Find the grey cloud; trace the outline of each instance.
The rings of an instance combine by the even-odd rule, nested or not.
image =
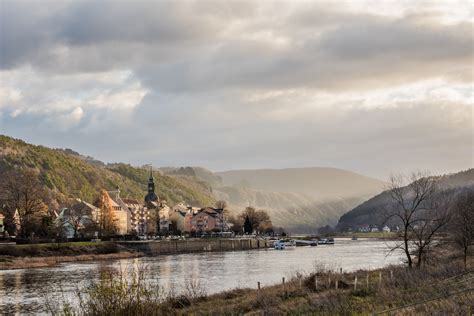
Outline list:
[[[213,18],[208,16],[202,16],[194,14],[193,6],[173,1],[162,1],[158,2],[142,1],[125,2],[109,1],[83,1],[74,3],[61,18],[63,27],[60,34],[66,43],[73,45],[87,45],[110,41],[115,42],[143,42],[163,44],[185,41],[198,41],[203,38],[207,38],[209,34],[216,34],[219,30],[219,26]]]
[[[211,51],[207,57],[160,65],[148,72],[140,72],[140,76],[153,87],[172,91],[181,91],[232,88],[252,88],[287,89],[303,87],[309,87],[317,89],[363,89],[387,86],[408,80],[413,81],[440,76],[456,80],[470,81],[472,57],[472,41],[469,25],[464,24],[442,28],[442,33],[438,27],[419,26],[415,24],[406,24],[402,21],[383,20],[352,24],[345,24],[314,38],[305,38],[302,45],[290,45],[285,48],[277,49],[270,44],[253,41],[228,41]]]
[[[441,78],[449,85],[472,83],[472,23],[445,25],[436,20],[413,16],[399,18],[355,13],[319,5],[302,7],[288,3],[222,2],[76,1],[64,2],[17,2],[2,0],[1,5],[0,69],[32,69],[13,83],[23,91],[22,106],[31,105],[31,110],[15,117],[11,115],[19,105],[13,104],[0,108],[0,132],[54,147],[68,147],[106,161],[121,161],[139,164],[152,162],[157,165],[201,165],[216,169],[326,165],[346,168],[383,177],[387,172],[427,167],[442,172],[472,166],[472,106],[465,105],[466,95],[457,105],[426,97],[403,103],[393,100],[387,105],[382,102],[373,107],[365,107],[365,97],[348,97],[344,101],[312,100],[313,94],[327,91],[334,99],[348,91],[356,94],[426,80]],[[99,92],[104,94],[125,91],[136,82],[148,91],[141,103],[126,111],[115,106],[103,107],[87,104],[85,94]],[[116,71],[130,71],[130,78],[122,81],[103,83],[93,78],[109,71],[114,76]],[[64,131],[62,123],[78,106],[84,111],[81,119]],[[284,93],[274,97],[253,101],[247,99],[266,93]],[[56,98],[59,109],[47,104]],[[72,105],[64,104],[68,98],[76,101]],[[35,76],[35,81],[28,81],[26,76]],[[1,83],[11,78],[0,78]]]
[[[398,82],[401,77],[417,80],[440,75],[458,80],[469,80],[469,65],[472,61],[472,24],[447,25],[423,23],[413,17],[396,19],[371,15],[359,15],[319,6],[282,15],[280,20],[272,19],[248,3],[231,2],[227,4],[184,2],[158,2],[74,1],[69,4],[41,14],[27,13],[25,8],[8,1],[4,2],[1,67],[28,63],[43,71],[70,73],[103,71],[117,69],[133,69],[154,89],[182,92],[196,90],[257,87],[279,89],[305,87],[324,89],[363,88],[368,85]],[[288,39],[288,44],[280,47],[273,43],[247,37],[262,31]],[[235,23],[241,23],[243,34],[230,32]],[[29,4],[38,7],[38,3]],[[244,19],[246,13],[250,18]]]

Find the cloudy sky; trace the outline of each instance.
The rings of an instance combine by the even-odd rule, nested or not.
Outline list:
[[[421,169],[437,174],[473,167],[473,37],[474,7],[470,1],[321,1],[317,2],[269,1],[10,1],[0,0],[0,133],[47,146],[69,148],[107,162],[119,161],[139,165],[149,163],[159,166],[200,165],[214,170],[319,166],[341,167],[384,179],[391,172]]]

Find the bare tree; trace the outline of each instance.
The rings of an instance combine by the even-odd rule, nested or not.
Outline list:
[[[227,207],[227,202],[224,200],[218,200],[217,202],[216,200],[215,206],[216,208],[225,210]]]
[[[445,192],[439,192],[427,201],[427,209],[419,212],[416,217],[418,219],[412,230],[413,238],[413,243],[417,259],[416,264],[417,268],[421,267],[422,262],[426,262],[435,238],[448,224],[451,218],[450,205],[452,198],[452,192],[443,191]]]
[[[102,189],[100,193],[99,197],[95,204],[96,204],[99,209],[99,237],[114,235],[117,231],[117,225],[115,217],[113,213],[113,207],[111,203],[111,199],[109,195],[106,190]]]
[[[32,170],[19,171],[15,170],[5,174],[0,190],[0,199],[9,211],[8,215],[15,223],[19,228],[19,236],[24,238],[32,236],[32,235],[38,227],[41,216],[46,214],[48,208],[44,202],[46,194],[38,180],[37,173]]]
[[[436,201],[437,193],[436,180],[425,173],[416,172],[408,176],[401,175],[397,176],[391,176],[388,188],[394,203],[393,207],[390,211],[389,218],[393,218],[401,224],[400,237],[402,238],[402,242],[395,245],[391,250],[401,249],[406,255],[408,265],[411,269],[413,265],[412,251],[417,255],[417,266],[419,267],[424,259],[427,252],[436,235],[447,223],[448,219],[447,212],[444,208],[444,204]],[[404,184],[408,181],[408,185]]]
[[[58,249],[60,249],[61,243],[61,242],[66,241],[67,241],[66,228],[65,229],[66,222],[64,218],[62,218],[58,217],[51,228],[53,231],[54,236],[56,243],[57,250]]]
[[[229,211],[227,202],[224,200],[218,200],[217,202],[216,200],[215,207],[218,209],[222,209],[222,223],[220,226],[220,230],[221,232],[227,229],[227,219],[228,219],[230,215],[230,211]]]
[[[230,229],[236,234],[242,234],[243,230],[243,223],[244,225],[243,219],[239,216],[237,216],[230,214],[227,217],[227,223],[229,223]]]
[[[266,232],[272,229],[273,225],[269,215],[265,210],[257,210],[254,208],[249,206],[239,215],[243,224],[246,220],[248,218],[252,226],[252,231],[262,232]]]
[[[66,213],[64,217],[64,225],[69,225],[73,230],[74,234],[74,238],[79,238],[79,231],[82,230],[92,223],[92,219],[91,218],[92,214],[85,208],[76,205],[68,208]]]
[[[470,192],[459,197],[454,205],[453,213],[453,218],[451,226],[451,232],[453,239],[455,245],[462,251],[463,255],[463,260],[465,269],[467,269],[467,258],[469,249],[474,243],[474,192]]]

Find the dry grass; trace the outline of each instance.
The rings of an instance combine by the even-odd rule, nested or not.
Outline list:
[[[308,275],[298,275],[286,282],[284,289],[281,284],[262,288],[259,292],[255,289],[237,289],[209,296],[199,284],[191,280],[182,294],[176,295],[174,290],[154,288],[142,281],[146,274],[146,270],[129,277],[114,274],[104,275],[99,282],[91,285],[81,296],[81,307],[76,314],[91,315],[270,315],[370,315],[374,314],[407,315],[433,314],[440,315],[470,315],[474,310],[474,291],[458,292],[462,290],[474,289],[474,270],[467,273],[463,270],[461,260],[454,258],[447,258],[443,262],[418,269],[408,269],[404,267],[392,267],[371,271],[359,271],[352,273],[338,273],[322,266],[315,266],[315,271]],[[357,276],[358,287],[353,286]],[[470,259],[470,265],[474,265],[474,260]]]
[[[400,315],[441,314],[468,314],[474,312],[474,291],[448,296],[460,290],[474,288],[474,274],[470,273],[470,277],[447,279],[464,272],[460,261],[452,262],[447,261],[443,264],[426,267],[420,270],[416,269],[409,270],[403,267],[393,267],[372,271],[361,271],[341,274],[326,270],[319,270],[303,278],[301,288],[298,277],[287,282],[284,293],[282,285],[278,285],[264,288],[257,294],[256,289],[237,290],[211,296],[205,301],[184,308],[175,312],[182,314],[206,315],[210,314],[221,315],[234,315],[238,314],[259,315],[313,314],[322,315],[366,315],[396,308],[391,314]],[[433,298],[439,298],[425,303],[403,308],[409,304],[426,301]],[[354,282],[356,276],[358,280],[358,287],[354,290]],[[315,277],[318,277],[318,289],[315,288]],[[370,284],[367,288],[367,275]],[[339,289],[334,286],[337,280]]]

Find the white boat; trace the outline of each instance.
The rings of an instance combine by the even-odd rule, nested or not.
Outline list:
[[[291,248],[296,247],[296,242],[293,240],[285,240],[281,239],[283,240],[279,240],[274,243],[274,249],[281,250],[288,248]]]
[[[323,238],[325,239],[320,239],[318,242],[319,245],[332,245],[336,242],[334,242],[334,238]]]

